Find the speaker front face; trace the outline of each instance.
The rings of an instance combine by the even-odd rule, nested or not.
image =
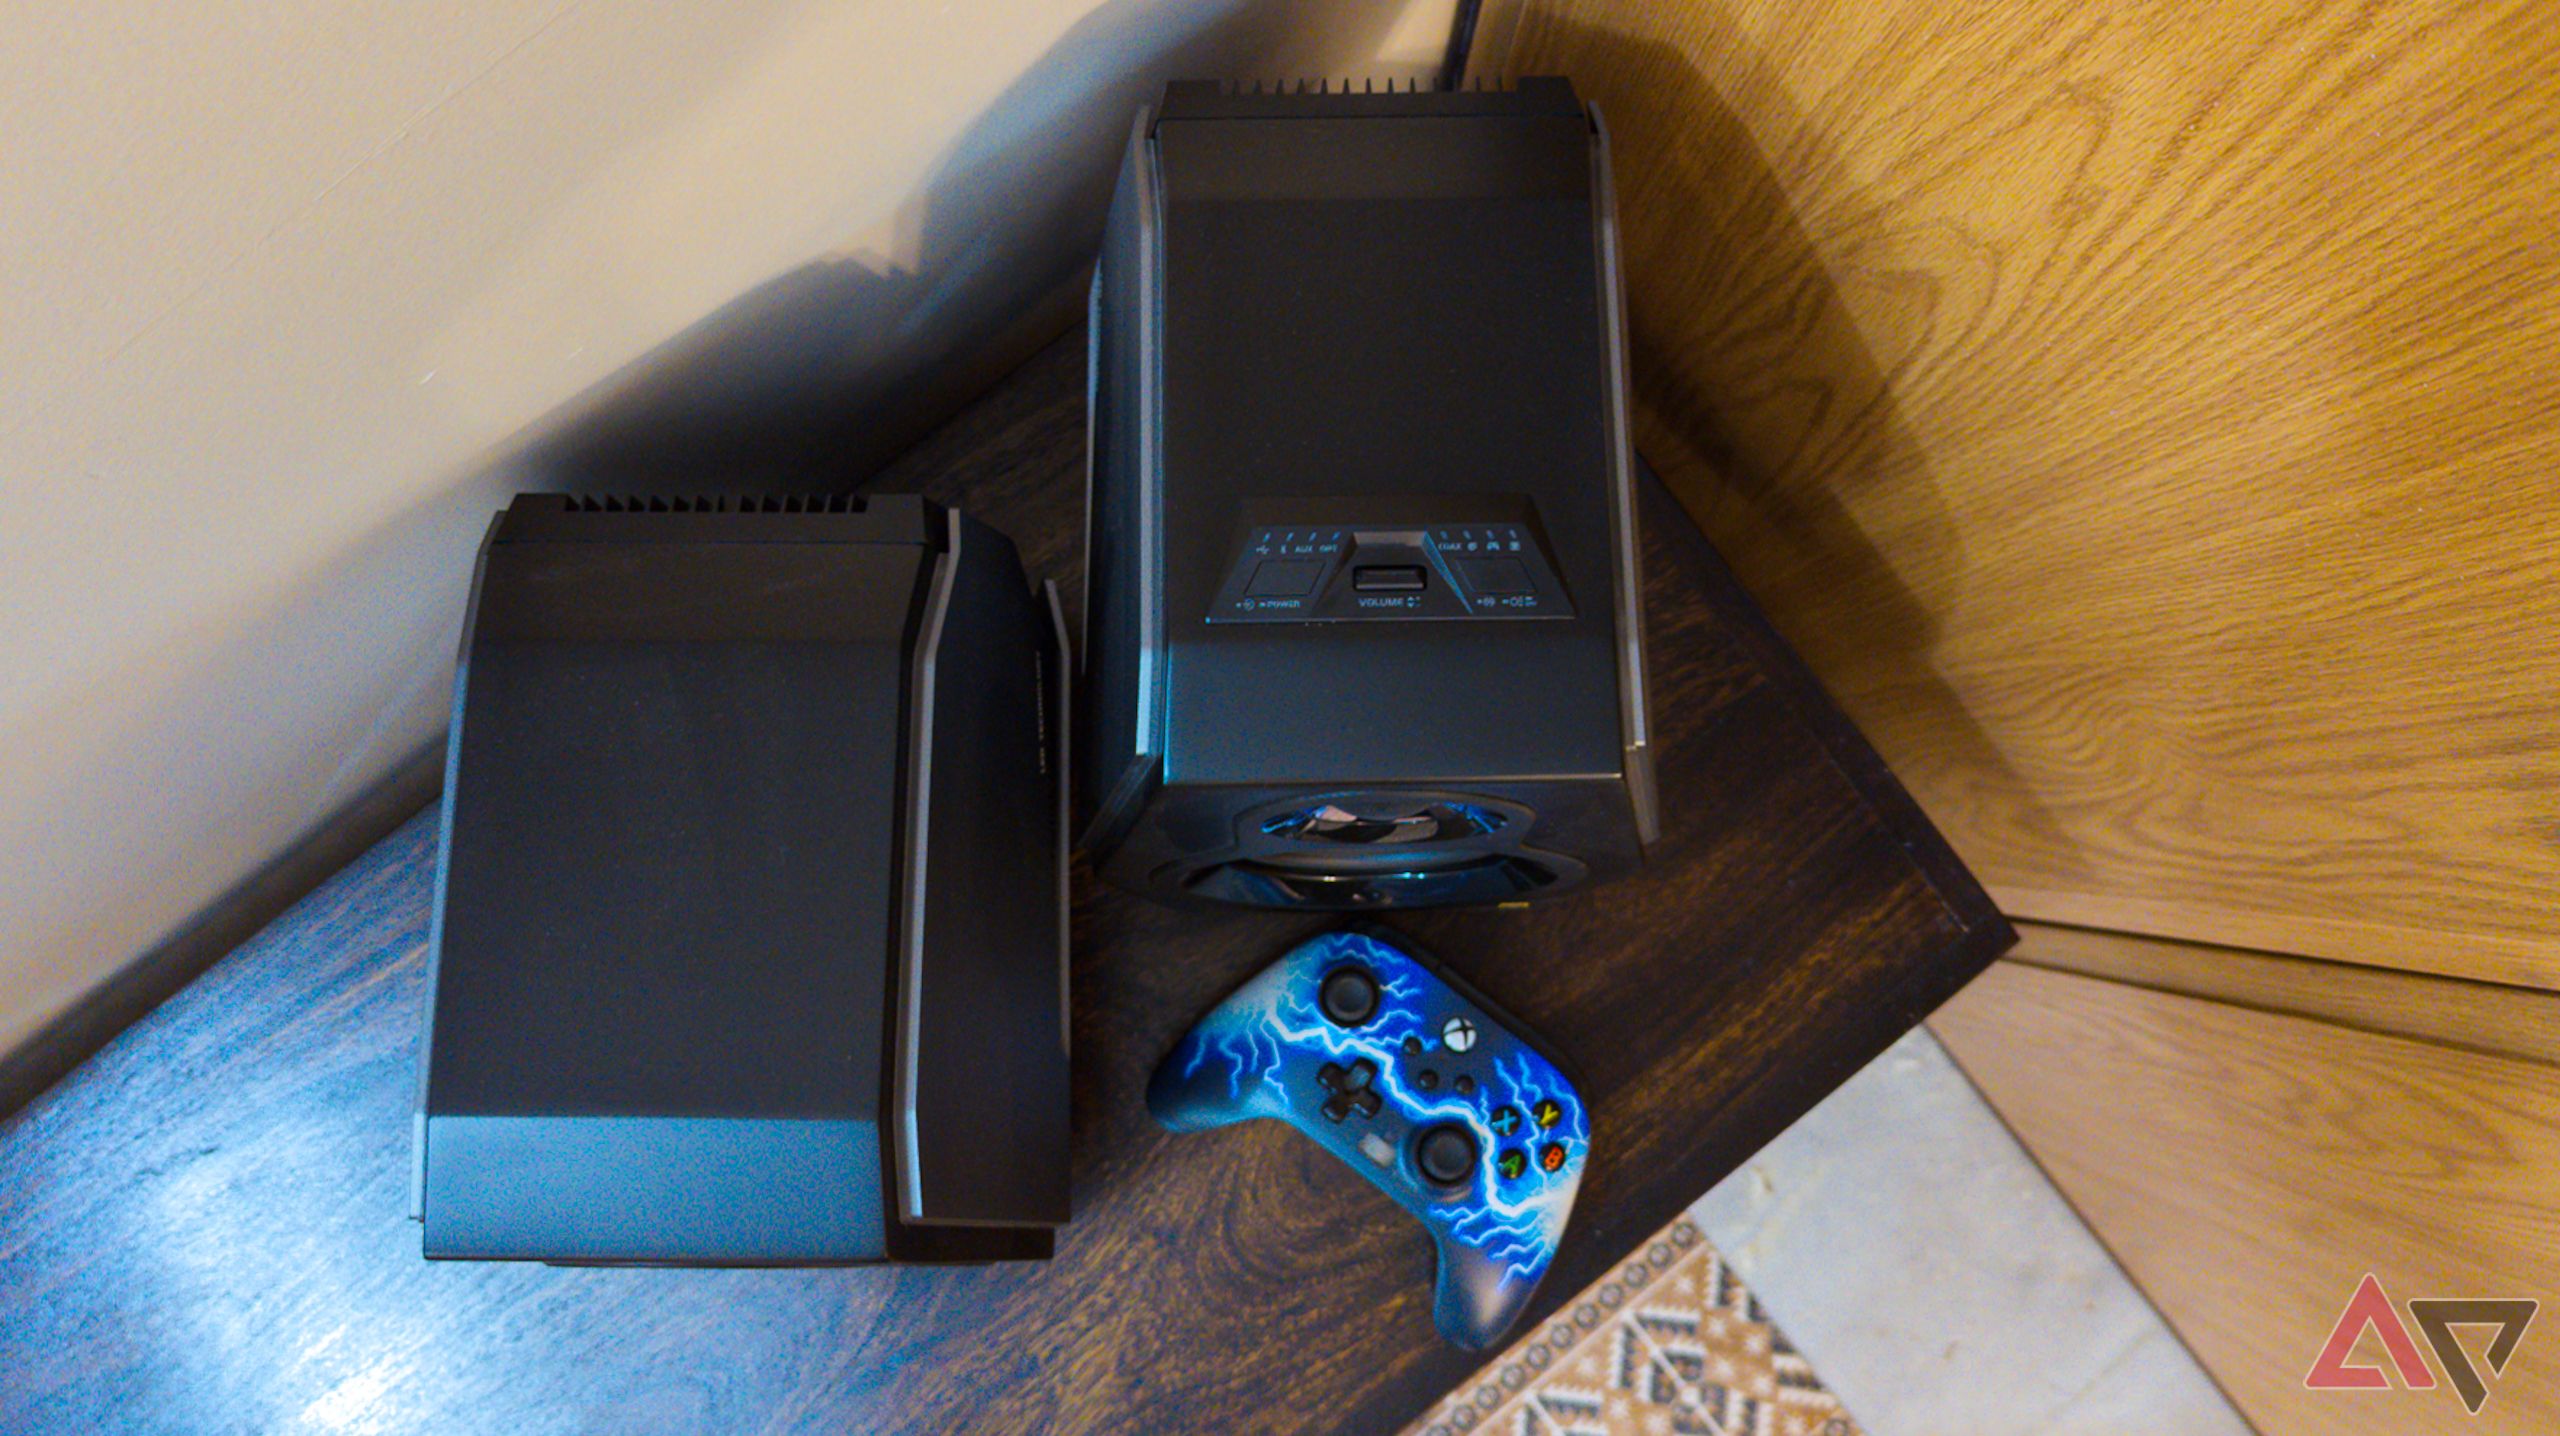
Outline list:
[[[1375,789],[1298,795],[1263,801],[1236,812],[1214,845],[1202,843],[1153,867],[1143,885],[1161,893],[1263,907],[1344,911],[1516,901],[1556,893],[1581,883],[1589,869],[1575,858],[1528,844],[1538,814],[1523,804],[1478,794],[1420,790]]]

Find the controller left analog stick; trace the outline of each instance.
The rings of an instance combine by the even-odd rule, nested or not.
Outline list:
[[[1327,1018],[1338,1026],[1356,1027],[1366,1024],[1377,1012],[1380,999],[1379,987],[1374,977],[1364,969],[1354,966],[1343,966],[1325,975],[1319,989],[1319,1005]]]

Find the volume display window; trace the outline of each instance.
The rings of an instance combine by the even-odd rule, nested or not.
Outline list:
[[[1289,623],[1414,620],[1530,619],[1571,617],[1574,609],[1532,518],[1516,503],[1498,505],[1514,513],[1417,522],[1407,514],[1357,514],[1294,522],[1250,521],[1244,526],[1206,620],[1211,623]],[[1324,507],[1357,510],[1359,500],[1339,500]]]

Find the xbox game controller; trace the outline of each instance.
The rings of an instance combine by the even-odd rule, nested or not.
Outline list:
[[[1434,1321],[1446,1339],[1469,1350],[1487,1347],[1515,1323],[1553,1260],[1586,1163],[1589,1115],[1573,1083],[1516,1022],[1398,941],[1373,929],[1320,934],[1294,948],[1234,992],[1181,1039],[1151,1078],[1147,1104],[1161,1123],[1179,1132],[1262,1118],[1287,1121],[1370,1180],[1427,1227],[1440,1252]]]

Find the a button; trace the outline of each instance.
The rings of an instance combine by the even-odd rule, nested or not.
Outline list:
[[[1379,1002],[1379,990],[1375,979],[1363,969],[1354,965],[1333,969],[1322,979],[1319,992],[1320,1005],[1327,1018],[1340,1026],[1355,1027],[1366,1023],[1375,1015]]]
[[[1428,1092],[1436,1091],[1441,1078],[1436,1070],[1425,1068],[1416,1073],[1416,1084],[1421,1091]]]
[[[1537,1126],[1542,1130],[1554,1127],[1561,1119],[1563,1111],[1560,1105],[1554,1099],[1542,1099],[1533,1105],[1532,1114]]]
[[[1444,1025],[1441,1035],[1443,1043],[1453,1052],[1464,1052],[1470,1050],[1475,1043],[1478,1034],[1474,1023],[1463,1017],[1451,1017]]]
[[[1254,597],[1303,597],[1313,591],[1325,566],[1320,561],[1272,559],[1261,562],[1248,581],[1245,594]]]
[[[1516,1107],[1504,1106],[1494,1110],[1488,1117],[1488,1124],[1495,1135],[1507,1137],[1519,1132],[1522,1122],[1522,1115]]]
[[[1449,1188],[1464,1184],[1474,1170],[1479,1155],[1475,1139],[1463,1126],[1444,1124],[1426,1130],[1416,1142],[1416,1165],[1425,1180],[1436,1187]]]
[[[1358,1145],[1360,1152],[1378,1166],[1385,1167],[1392,1166],[1395,1160],[1395,1146],[1374,1131],[1363,1135]]]
[[[1473,592],[1489,596],[1534,593],[1535,586],[1525,565],[1518,559],[1502,558],[1461,558],[1457,564],[1459,575]]]
[[[1517,1148],[1506,1148],[1498,1154],[1495,1163],[1498,1174],[1506,1180],[1518,1179],[1527,1171],[1528,1160],[1525,1152]]]
[[[1539,1160],[1541,1168],[1548,1173],[1558,1172],[1564,1166],[1567,1154],[1564,1146],[1560,1143],[1550,1142],[1540,1149]]]
[[[1419,1055],[1424,1049],[1424,1043],[1419,1036],[1409,1035],[1402,1040],[1402,1050],[1408,1055]]]
[[[1363,565],[1353,568],[1353,588],[1362,592],[1418,592],[1426,587],[1425,570],[1418,565]]]
[[[1461,1074],[1454,1078],[1452,1086],[1455,1093],[1462,1096],[1472,1095],[1476,1087],[1475,1081],[1471,1075]]]

